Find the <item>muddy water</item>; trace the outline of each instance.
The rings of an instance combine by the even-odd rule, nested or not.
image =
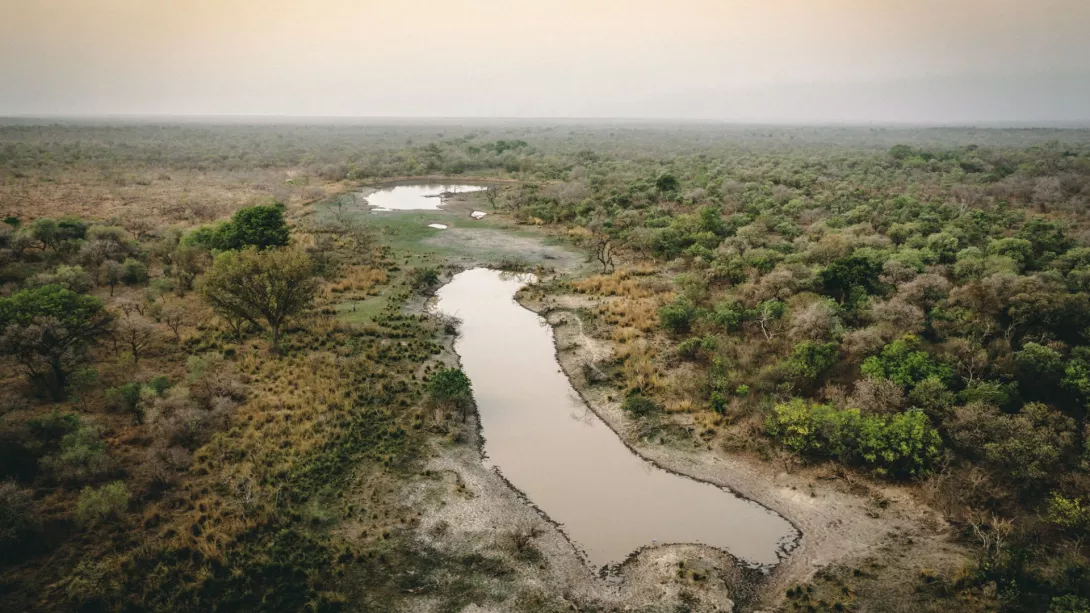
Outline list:
[[[796,539],[797,531],[781,517],[726,490],[664,471],[636,456],[584,404],[556,362],[552,329],[542,318],[514,302],[514,294],[529,278],[476,268],[459,274],[438,292],[438,310],[462,320],[456,350],[473,385],[473,394],[480,412],[488,461],[565,531],[595,567],[620,562],[640,547],[673,543],[701,543],[724,549],[750,566],[773,566]]]
[[[380,189],[366,196],[367,204],[374,207],[373,212],[384,212],[400,210],[438,210],[443,200],[437,196],[442,193],[463,193],[484,190],[485,186],[450,184],[419,184],[417,185],[399,185]]]

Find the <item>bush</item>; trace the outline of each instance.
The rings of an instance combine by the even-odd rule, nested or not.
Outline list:
[[[907,335],[884,347],[880,355],[867,358],[862,364],[861,371],[864,376],[889,379],[905,388],[911,388],[921,381],[933,377],[947,384],[953,379],[953,371],[948,365],[935,362],[927,352],[918,349],[918,339],[912,335]]]
[[[41,529],[41,524],[35,512],[31,490],[22,488],[11,482],[0,483],[0,559],[4,558],[7,553],[13,551],[25,542],[29,536]]]
[[[172,386],[169,379],[166,375],[158,375],[150,379],[146,385],[157,395],[161,395]]]
[[[659,311],[659,317],[661,325],[668,330],[674,333],[681,333],[689,331],[693,320],[696,314],[696,309],[691,303],[683,299],[679,299],[672,303],[664,306]]]
[[[791,377],[801,381],[810,382],[816,379],[835,364],[839,356],[839,343],[822,343],[810,341],[805,341],[798,344],[792,354],[786,361],[784,365],[786,371]]]
[[[431,377],[428,383],[429,394],[436,403],[457,405],[467,402],[472,398],[472,391],[471,382],[464,372],[456,368],[447,368],[436,371]]]
[[[107,401],[113,409],[123,413],[131,414],[138,423],[143,420],[143,409],[141,405],[142,387],[139,383],[128,383],[121,386],[107,389],[105,393]]]
[[[942,455],[941,440],[936,430],[932,428],[926,415],[914,410],[889,416],[861,415],[858,409],[839,409],[832,405],[810,405],[801,399],[795,399],[788,403],[776,405],[766,423],[766,431],[784,447],[804,455],[858,462],[880,474],[896,477],[911,477],[926,474]]]
[[[431,267],[413,268],[409,274],[409,280],[413,289],[419,292],[428,292],[439,284],[439,275],[437,270]]]
[[[660,411],[662,407],[647,397],[637,394],[628,394],[625,398],[622,404],[622,409],[631,416],[639,418],[645,417]]]
[[[105,444],[100,440],[97,427],[81,423],[78,428],[61,437],[58,451],[42,457],[39,464],[46,474],[57,482],[81,482],[101,477],[110,471],[111,463],[105,452]]]
[[[146,265],[142,262],[132,258],[128,258],[122,264],[121,281],[129,285],[135,285],[147,282],[148,278],[148,270]]]
[[[77,503],[76,514],[78,522],[85,527],[92,527],[106,520],[119,517],[127,508],[131,495],[123,481],[114,481],[99,488],[85,487],[81,492]]]

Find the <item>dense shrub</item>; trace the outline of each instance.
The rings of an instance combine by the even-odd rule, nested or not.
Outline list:
[[[953,371],[948,365],[934,361],[928,353],[919,349],[919,342],[916,336],[907,335],[884,347],[880,355],[868,358],[862,363],[861,371],[864,376],[886,378],[905,388],[910,388],[922,381],[932,377],[948,383],[953,377]]]
[[[661,406],[650,399],[640,394],[627,394],[621,407],[625,412],[631,416],[639,418],[648,416],[661,411]]]
[[[659,319],[662,326],[673,333],[681,333],[689,331],[692,323],[696,315],[696,310],[692,303],[683,299],[679,299],[671,303],[660,308],[659,313]]]
[[[86,487],[81,491],[76,508],[76,516],[80,524],[86,527],[93,527],[102,522],[122,516],[127,507],[131,496],[124,482],[114,481],[98,488]]]
[[[101,478],[111,471],[113,464],[107,455],[105,445],[100,439],[98,428],[81,422],[78,427],[61,437],[58,450],[41,458],[39,464],[44,473],[55,481],[66,483],[77,483]]]
[[[41,523],[36,513],[31,490],[20,487],[14,483],[8,482],[0,482],[0,561],[19,548],[35,533],[41,529]]]
[[[940,436],[921,411],[911,411],[890,415],[862,415],[858,409],[839,409],[829,404],[809,404],[800,398],[785,404],[777,404],[766,422],[767,433],[784,446],[803,455],[860,463],[880,474],[903,478],[927,474],[941,456],[942,448]]]

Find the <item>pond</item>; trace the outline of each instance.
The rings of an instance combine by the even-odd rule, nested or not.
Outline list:
[[[585,405],[556,361],[552,328],[539,316],[514,301],[515,291],[533,280],[531,275],[516,275],[480,268],[460,273],[438,292],[437,310],[462,321],[455,347],[471,383],[480,415],[486,460],[566,533],[594,567],[617,564],[642,547],[676,543],[701,543],[725,550],[750,567],[771,567],[797,542],[798,531],[782,517],[723,488],[662,470],[629,451],[620,438]]]
[[[372,212],[384,212],[410,210],[439,210],[443,199],[441,195],[446,194],[465,193],[485,190],[486,186],[476,185],[452,184],[416,184],[412,185],[398,185],[381,188],[365,197],[368,205],[372,206]]]

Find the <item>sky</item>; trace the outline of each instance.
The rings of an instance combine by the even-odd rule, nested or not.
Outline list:
[[[932,123],[1090,121],[1090,0],[0,0],[0,115],[258,115],[380,117],[602,117],[712,119],[735,121]]]

